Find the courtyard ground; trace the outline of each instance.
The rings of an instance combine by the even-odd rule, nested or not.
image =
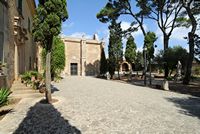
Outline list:
[[[168,91],[157,90],[150,88],[112,81],[105,80],[88,77],[67,77],[59,83],[54,83],[53,97],[58,99],[59,101],[52,104],[43,104],[39,102],[42,98],[28,98],[22,99],[12,113],[9,113],[4,119],[0,121],[0,133],[5,134],[14,132],[15,134],[22,133],[56,133],[60,134],[69,133],[75,133],[92,134],[96,133],[109,134],[130,134],[134,133],[141,134],[151,133],[153,134],[157,133],[178,134],[200,134],[200,98]]]

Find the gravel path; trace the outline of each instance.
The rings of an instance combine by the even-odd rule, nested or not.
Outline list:
[[[180,94],[143,87],[139,87],[133,85],[98,79],[93,78],[89,77],[68,77],[56,85],[55,86],[60,90],[53,93],[56,96],[60,96],[64,97],[66,101],[65,101],[60,105],[55,106],[63,115],[65,117],[69,119],[73,125],[77,127],[82,133],[87,133],[91,134],[96,133],[103,133],[108,134],[115,133],[119,134],[146,133],[153,133],[151,134],[160,133],[165,133],[180,134],[178,133],[199,134],[200,132],[200,99],[187,95]]]
[[[54,86],[58,89],[53,92],[53,97],[60,100],[52,105],[39,103],[42,98],[25,98],[20,101],[19,105],[0,122],[0,134],[6,134],[10,133],[19,134],[81,134],[79,133],[88,134],[200,134],[200,98],[190,96],[167,91],[157,90],[149,88],[136,86],[117,82],[98,79],[90,77],[67,77],[59,83],[54,83]]]

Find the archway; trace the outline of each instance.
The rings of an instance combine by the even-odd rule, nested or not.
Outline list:
[[[126,63],[122,63],[122,71],[124,72],[128,72],[129,70],[129,65]]]

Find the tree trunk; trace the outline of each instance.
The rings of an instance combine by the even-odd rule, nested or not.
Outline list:
[[[190,19],[192,24],[192,28],[190,33],[188,33],[189,43],[189,53],[186,66],[186,70],[185,75],[183,80],[183,84],[189,84],[191,76],[192,62],[193,62],[194,54],[194,37],[197,27],[197,20],[195,18],[193,13],[192,12],[192,8],[191,10],[190,4],[186,6],[183,7],[185,8]]]
[[[51,96],[51,76],[50,69],[51,65],[50,67],[51,63],[50,64],[51,59],[51,51],[48,50],[47,52],[46,59],[46,79],[45,77],[46,81],[46,90],[45,94],[47,103],[50,103],[52,99]]]
[[[192,63],[194,58],[194,35],[191,31],[189,34],[188,32],[189,42],[189,53],[186,66],[186,70],[185,75],[183,80],[183,84],[189,84],[191,76]]]
[[[150,78],[149,81],[151,87],[152,84],[151,71],[151,59],[149,59],[149,72]]]
[[[51,94],[51,51],[53,38],[49,39],[47,46],[46,50],[47,48],[46,61],[46,72],[45,76],[46,75],[45,77],[46,83],[45,82],[46,86],[46,90],[45,94],[47,103],[51,103],[52,99]]]
[[[168,48],[168,44],[169,44],[169,36],[164,34],[164,53],[167,51]],[[164,71],[165,71],[165,75],[164,76],[166,78],[168,77],[168,74],[169,74],[169,68],[168,68],[168,64],[166,59],[166,57],[164,61]],[[164,54],[165,55],[165,54]]]

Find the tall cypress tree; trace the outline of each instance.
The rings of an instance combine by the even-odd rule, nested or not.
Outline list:
[[[108,60],[109,64],[108,69],[112,79],[115,71],[116,69],[118,72],[118,77],[120,78],[119,74],[120,64],[120,63],[123,59],[123,53],[122,38],[122,34],[121,23],[117,23],[115,19],[113,20],[112,21],[110,27],[109,25],[110,34],[108,50],[109,52],[109,58]]]
[[[106,74],[106,73],[108,69],[107,60],[105,54],[103,46],[101,49],[101,53],[100,66],[100,74],[102,75]]]
[[[38,6],[36,10],[36,15],[34,16],[33,23],[33,36],[35,40],[36,41],[41,42],[42,46],[42,47],[46,49],[46,74],[45,78],[46,80],[46,94],[45,92],[47,102],[49,103],[52,101],[51,94],[51,72],[50,74],[51,68],[51,55],[53,40],[54,36],[56,36],[60,33],[62,21],[64,21],[68,18],[68,14],[66,8],[66,4],[67,6],[66,0],[39,0],[39,2]]]
[[[154,51],[155,51],[154,47],[154,43],[157,39],[156,34],[153,32],[148,32],[145,37],[145,41],[144,41],[146,45],[147,49],[147,60],[149,61],[149,65],[150,79],[150,86],[151,84],[151,59],[154,58]]]
[[[126,44],[125,57],[126,61],[130,63],[131,65],[133,65],[131,64],[135,62],[137,53],[136,52],[137,47],[134,41],[134,39],[132,35],[130,35],[127,40]]]

